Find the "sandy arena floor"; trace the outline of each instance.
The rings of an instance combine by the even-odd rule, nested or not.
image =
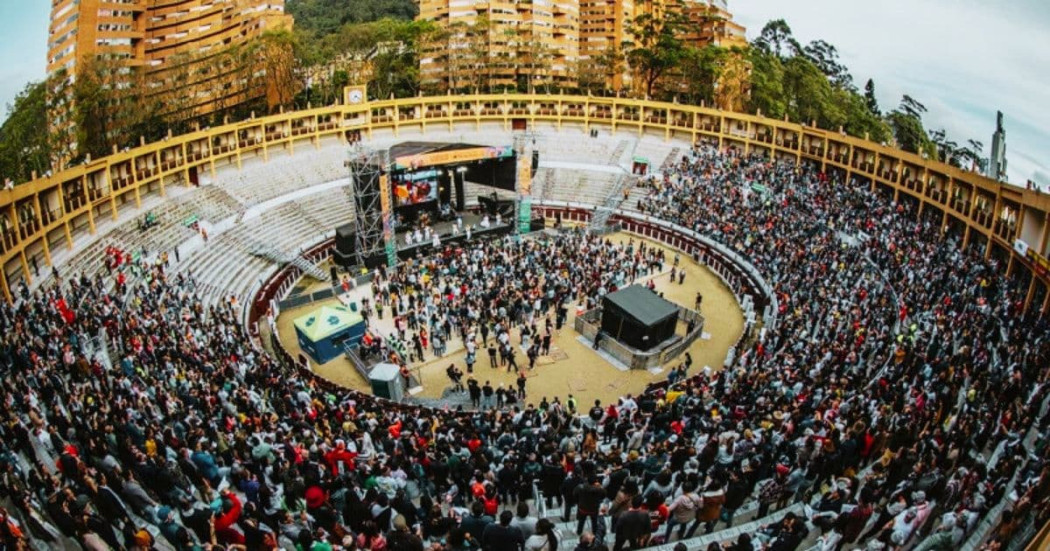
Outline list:
[[[656,374],[643,370],[621,371],[577,339],[578,335],[573,328],[574,312],[570,310],[568,323],[553,338],[551,356],[539,357],[526,385],[527,402],[537,403],[544,397],[574,395],[584,409],[596,398],[606,402],[628,393],[638,393],[649,383],[666,378],[667,368],[678,364],[681,358]],[[720,370],[728,350],[743,331],[743,315],[731,292],[714,273],[683,255],[681,261],[687,274],[683,285],[670,282],[669,271],[656,276],[656,290],[672,301],[691,308],[698,290],[704,297],[701,313],[705,316],[705,331],[711,338],[697,340],[689,349],[694,361],[692,369],[694,373],[705,366]],[[436,359],[428,349],[424,362],[413,364],[424,389],[416,396],[438,399],[450,384],[444,370],[452,362],[465,371],[465,350],[460,339],[453,336],[445,356]],[[340,385],[369,392],[369,385],[345,358],[339,358],[322,365],[312,365],[315,373]],[[327,302],[338,303],[335,298],[280,312],[276,322],[281,341],[294,358],[300,353],[292,323],[294,319]],[[486,380],[513,388],[518,375],[503,368],[490,369],[487,355],[480,348],[474,374],[482,385]],[[378,322],[382,333],[387,334],[393,330],[388,308],[386,317]],[[615,242],[625,242],[633,237],[630,233],[618,233],[609,237]],[[516,357],[519,366],[526,367],[529,360],[520,348]],[[649,244],[665,248],[669,262],[674,256],[674,250],[646,239]],[[356,290],[355,301],[364,293],[371,294],[369,289],[362,287]],[[516,327],[511,333],[515,343],[521,343]],[[327,283],[313,282],[311,290],[323,288]]]

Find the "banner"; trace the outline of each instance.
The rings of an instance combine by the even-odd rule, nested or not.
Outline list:
[[[531,185],[532,181],[531,166],[531,161],[528,155],[523,155],[518,158],[517,190],[518,188],[519,197],[527,197],[531,195]]]
[[[531,228],[531,197],[525,196],[519,200],[518,223],[518,232],[523,234],[529,232]]]
[[[385,173],[380,175],[379,182],[380,201],[383,226],[383,236],[384,248],[387,258],[387,262],[388,266],[394,266],[397,262],[396,246],[393,228],[391,206],[391,191],[390,187],[389,176]]]
[[[509,146],[501,146],[497,147],[482,147],[441,151],[413,155],[399,156],[394,159],[393,168],[397,170],[406,170],[439,165],[456,164],[487,159],[507,158],[513,155],[513,148]]]

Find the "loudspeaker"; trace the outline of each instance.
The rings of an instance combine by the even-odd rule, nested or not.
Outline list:
[[[332,258],[333,262],[342,269],[349,270],[356,264],[356,255],[352,253],[350,254],[345,254],[340,251],[336,250],[333,253]]]
[[[353,255],[356,250],[356,228],[354,224],[346,224],[336,228],[335,239],[335,247],[336,251],[349,255]]]
[[[337,285],[339,281],[338,276],[337,269],[338,268],[334,265],[330,267],[330,275],[331,281],[333,286]]]
[[[539,150],[533,150],[532,152],[531,169],[531,173],[535,174],[539,166]]]

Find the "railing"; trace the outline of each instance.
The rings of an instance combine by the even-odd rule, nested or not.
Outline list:
[[[684,336],[677,336],[651,350],[644,351],[636,349],[611,338],[603,339],[599,344],[600,348],[631,369],[648,369],[664,365],[683,353],[701,336],[704,326],[704,318],[696,312],[677,305],[679,321],[691,322],[695,323],[694,329]],[[600,320],[601,308],[596,308],[577,315],[574,321],[574,329],[586,339],[593,341],[600,329]]]

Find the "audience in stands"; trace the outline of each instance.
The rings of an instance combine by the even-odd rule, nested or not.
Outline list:
[[[999,276],[994,262],[941,231],[940,216],[928,210],[919,216],[856,182],[847,184],[809,168],[700,147],[649,186],[640,210],[707,234],[749,258],[777,290],[781,310],[777,327],[747,335],[725,371],[687,375],[575,416],[557,400],[496,406],[491,386],[482,410],[438,410],[386,402],[329,384],[252,344],[230,305],[203,307],[193,277],[167,275],[162,262],[133,274],[115,250],[111,273],[80,274],[0,307],[5,385],[0,396],[0,537],[5,547],[116,549],[537,549],[623,549],[694,536],[700,524],[714,536],[695,536],[684,549],[699,549],[699,537],[714,537],[727,549],[795,550],[806,540],[830,549],[956,546],[973,534],[982,518],[1000,519],[987,546],[994,549],[1017,536],[1024,520],[1047,513],[1050,494],[1046,402],[1050,349],[1045,321],[1021,310],[1025,288]],[[510,326],[526,325],[539,341],[566,319],[568,302],[585,302],[662,266],[657,250],[571,233],[535,241],[479,244],[376,276],[373,286],[376,312],[385,307],[404,320],[402,340],[425,328],[432,339],[477,334],[505,346]],[[716,530],[754,521],[737,539]],[[1019,498],[1005,509],[997,507],[1011,490]]]

